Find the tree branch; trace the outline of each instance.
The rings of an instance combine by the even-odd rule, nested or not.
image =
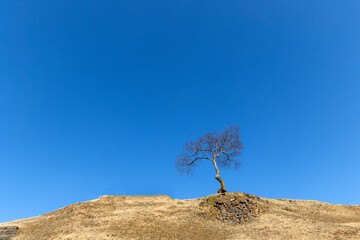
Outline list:
[[[200,159],[205,159],[212,160],[212,159],[205,157],[199,157],[195,158],[192,162],[187,165],[188,166],[190,166],[195,162]]]

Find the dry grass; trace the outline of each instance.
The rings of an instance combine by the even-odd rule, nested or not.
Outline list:
[[[91,201],[78,203],[38,217],[0,224],[0,226],[16,225],[21,228],[14,240],[37,239],[116,239],[243,239],[360,239],[360,206],[335,205],[313,201],[291,200],[260,199],[268,207],[262,215],[251,222],[239,225],[229,225],[212,218],[207,218],[208,208],[200,205],[201,199],[181,200],[172,199],[167,196],[107,196]]]

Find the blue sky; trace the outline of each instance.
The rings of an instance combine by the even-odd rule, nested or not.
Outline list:
[[[360,204],[360,150],[359,146],[360,132],[360,26],[360,1],[256,1],[162,0],[156,1],[134,0],[112,1],[0,1],[0,160],[1,182],[0,222],[40,215],[70,204],[97,198],[102,195],[166,194],[174,198],[194,198],[216,193],[219,185],[215,179],[213,165],[204,161],[196,170],[193,176],[180,176],[174,166],[175,157],[182,151],[183,144],[209,131],[220,131],[232,123],[241,127],[241,135],[245,148],[241,159],[242,167],[237,170],[222,170],[221,174],[229,191],[241,191],[264,197],[318,200],[338,204]]]

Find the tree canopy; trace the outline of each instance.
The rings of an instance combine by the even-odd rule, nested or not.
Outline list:
[[[216,173],[216,179],[220,182],[221,186],[218,192],[226,192],[225,186],[223,181],[220,177],[220,173],[218,167],[228,168],[233,166],[237,168],[240,166],[239,157],[242,153],[243,145],[240,139],[240,127],[231,125],[221,133],[215,132],[206,133],[195,141],[190,141],[184,145],[182,154],[178,155],[176,161],[176,166],[181,174],[191,174],[194,168],[199,164],[201,160],[210,160],[214,165]]]

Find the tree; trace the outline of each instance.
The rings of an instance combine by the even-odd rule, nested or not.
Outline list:
[[[225,194],[226,190],[224,182],[220,175],[218,166],[228,168],[232,166],[239,167],[240,163],[237,158],[242,154],[243,145],[239,136],[240,126],[230,126],[221,133],[212,132],[205,134],[197,140],[186,143],[183,148],[184,152],[177,156],[175,165],[181,174],[191,174],[193,170],[201,160],[208,160],[213,163],[216,173],[215,178],[219,181],[221,186],[217,193]]]

